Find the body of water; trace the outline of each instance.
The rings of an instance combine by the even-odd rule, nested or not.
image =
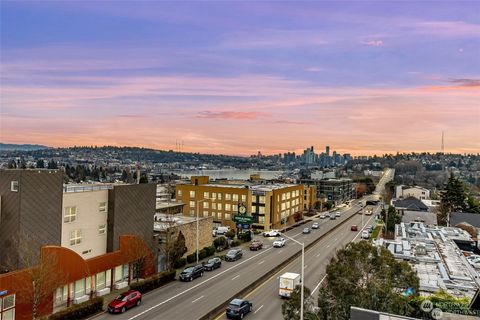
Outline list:
[[[216,179],[225,178],[231,180],[245,180],[249,179],[251,174],[259,174],[262,179],[272,179],[277,178],[283,174],[284,174],[284,171],[253,170],[231,169],[221,169],[217,170],[190,170],[178,171],[172,172],[185,178],[189,178],[192,176],[200,176],[198,175],[208,176],[212,179]]]

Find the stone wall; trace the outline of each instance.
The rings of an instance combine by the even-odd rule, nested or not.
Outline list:
[[[177,236],[179,231],[181,231],[185,238],[185,242],[187,249],[185,256],[190,254],[196,252],[196,221],[192,221],[178,226],[172,227],[175,229],[174,238]],[[199,223],[199,249],[209,246],[213,244],[213,238],[212,234],[213,226],[213,217],[208,217],[204,218],[200,218]]]

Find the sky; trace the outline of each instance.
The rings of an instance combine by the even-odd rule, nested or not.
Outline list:
[[[103,145],[134,146],[176,150],[179,143],[183,151],[235,155],[270,154],[301,150],[310,146],[322,151],[327,144],[337,152],[363,155],[405,152],[440,151],[442,131],[444,131],[446,152],[480,153],[480,1],[474,1],[256,1],[179,1],[175,2],[153,1],[0,1],[0,143],[32,143],[60,147],[78,145]]]

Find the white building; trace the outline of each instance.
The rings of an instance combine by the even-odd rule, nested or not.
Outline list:
[[[90,258],[105,254],[107,251],[107,228],[108,206],[108,190],[112,189],[113,185],[80,185],[76,186],[66,186],[63,193],[62,210],[63,221],[62,226],[61,246],[68,248],[74,251],[84,259]]]
[[[400,185],[396,187],[395,197],[398,198],[403,198],[414,197],[420,200],[425,200],[430,199],[430,192],[428,189],[421,187],[417,186],[409,187],[402,185]]]

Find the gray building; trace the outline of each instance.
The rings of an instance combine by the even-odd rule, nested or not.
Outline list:
[[[0,263],[0,267],[10,270],[20,268],[24,268],[37,263],[41,246],[46,244],[55,245],[61,245],[63,174],[57,170],[13,170],[0,170]]]
[[[301,179],[299,183],[307,185],[316,186],[317,190],[317,199],[325,198],[327,201],[334,202],[336,205],[352,199],[355,197],[355,191],[354,187],[353,180],[345,178],[340,179],[324,179],[320,180],[314,179]]]

